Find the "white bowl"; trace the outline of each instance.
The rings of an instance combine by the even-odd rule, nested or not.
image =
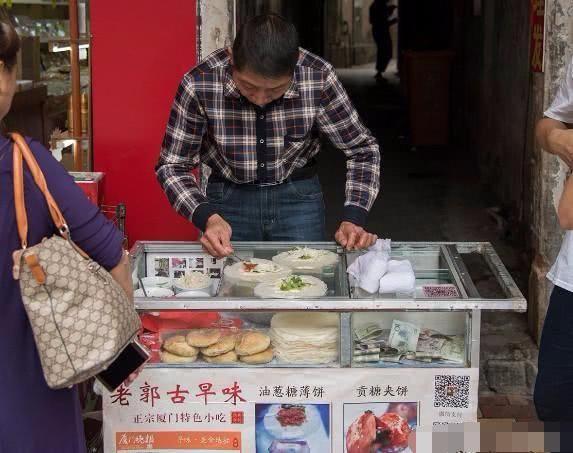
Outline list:
[[[155,287],[170,288],[172,285],[172,281],[170,278],[166,277],[144,277],[140,279],[147,290],[148,287]]]
[[[211,297],[211,295],[208,291],[202,290],[187,290],[189,291],[178,292],[175,297],[180,298],[207,298]]]
[[[213,283],[212,279],[209,276],[209,279],[204,286],[192,288],[190,288],[186,286],[182,286],[178,279],[174,279],[173,282],[173,287],[176,293],[194,291],[199,291],[210,292],[210,288],[212,287]]]
[[[147,287],[146,285],[145,289],[147,293],[147,297],[152,298],[165,298],[172,297],[174,294],[172,290],[166,288],[154,287]],[[146,297],[142,289],[138,289],[134,291],[134,297]]]

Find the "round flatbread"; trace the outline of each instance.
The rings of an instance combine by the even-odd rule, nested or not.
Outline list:
[[[251,364],[255,365],[268,363],[272,361],[274,357],[273,348],[271,346],[264,351],[256,354],[244,356],[240,356],[240,361],[247,364]]]
[[[257,331],[246,331],[240,335],[235,348],[235,352],[240,356],[253,355],[265,351],[270,345],[270,336],[264,333]]]
[[[232,281],[237,282],[252,282],[257,283],[276,280],[276,279],[288,276],[292,271],[288,268],[269,260],[256,258],[253,258],[249,261],[243,261],[235,263],[233,265],[225,267],[225,276]]]
[[[215,344],[220,340],[221,336],[220,330],[216,329],[194,329],[189,332],[186,337],[186,342],[190,345],[199,348],[205,348]]]
[[[166,339],[163,344],[163,349],[166,351],[179,356],[188,357],[196,357],[200,351],[197,348],[190,345],[186,342],[185,336],[181,335],[176,335]]]
[[[186,357],[173,354],[167,351],[161,351],[161,358],[162,362],[167,363],[179,364],[186,363],[192,363],[196,361],[197,360],[197,356],[191,357]]]
[[[324,296],[327,292],[327,285],[321,280],[315,277],[308,275],[289,275],[291,276],[268,283],[261,283],[256,286],[254,290],[255,296],[262,298],[311,298]]]
[[[280,253],[272,258],[273,262],[294,270],[295,271],[313,271],[320,272],[324,267],[333,265],[338,262],[338,255],[335,253],[327,250],[315,249],[306,247],[302,247]]]
[[[229,335],[223,335],[218,342],[206,348],[201,349],[201,353],[205,356],[212,357],[221,355],[227,353],[235,348],[236,341],[236,337],[233,333]]]
[[[311,332],[313,336],[316,330],[326,329],[330,328],[339,329],[340,323],[340,318],[337,313],[325,312],[304,312],[297,311],[293,312],[282,312],[274,315],[271,322],[271,328],[277,328],[288,329],[299,334],[302,332]]]
[[[237,363],[238,361],[238,357],[235,351],[230,351],[224,354],[212,357],[205,356],[204,358],[206,362],[213,364],[228,364]]]

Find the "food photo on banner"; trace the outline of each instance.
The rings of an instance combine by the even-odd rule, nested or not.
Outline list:
[[[155,263],[154,276],[159,277],[169,277],[170,269],[169,262],[169,258],[156,258]]]
[[[326,404],[256,404],[255,408],[256,420],[256,453],[263,453],[294,452],[305,453],[316,452],[327,453],[331,452],[330,419],[330,405]]]
[[[413,453],[407,444],[410,433],[416,429],[418,422],[418,402],[393,402],[391,403],[352,403],[344,404],[345,453]]]

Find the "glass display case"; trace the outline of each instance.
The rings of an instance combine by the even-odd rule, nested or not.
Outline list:
[[[390,260],[411,262],[416,283],[410,293],[370,293],[358,287],[346,270],[363,252],[345,252],[334,243],[289,244],[285,243],[235,243],[235,255],[224,260],[209,257],[197,243],[137,243],[132,252],[137,309],[141,311],[146,329],[144,340],[154,353],[150,366],[209,367],[257,366],[262,367],[318,366],[339,367],[478,367],[480,309],[525,310],[526,302],[491,246],[486,243],[445,244],[396,243],[392,246]],[[228,354],[222,359],[197,352],[193,359],[177,361],[163,346],[170,337],[187,335],[198,329],[215,329],[238,340],[244,332],[259,332],[270,339],[266,356],[272,358],[261,363],[230,354],[225,346],[221,355]],[[498,283],[501,296],[490,298],[480,296],[462,257],[468,254],[478,256]],[[327,354],[328,360],[293,358],[284,348],[320,350],[322,337],[331,339],[325,348],[331,351],[336,337],[337,355]],[[309,278],[324,286],[320,293],[305,291],[317,288],[305,281]],[[280,292],[280,286],[296,285],[298,279],[302,289]],[[252,268],[240,275],[232,271],[249,263]],[[298,337],[307,335],[308,341],[303,348]],[[278,281],[279,289],[274,292],[268,288]],[[193,347],[201,349],[201,343],[192,343]],[[145,285],[147,297],[141,287]]]
[[[131,251],[136,308],[141,314],[144,328],[139,340],[151,350],[152,358],[132,386],[104,394],[104,439],[107,451],[116,452],[137,448],[153,451],[193,450],[193,446],[232,452],[303,451],[338,452],[373,451],[356,449],[377,446],[379,427],[391,422],[401,430],[393,437],[392,451],[407,451],[407,437],[420,426],[477,421],[481,310],[526,310],[526,302],[490,243],[393,243],[386,259],[387,268],[375,293],[368,292],[353,270],[360,264],[361,273],[374,269],[365,252],[346,252],[334,243],[234,243],[234,256],[218,260],[207,255],[198,243],[170,242],[139,242]],[[392,284],[408,282],[395,291],[381,281],[387,275],[395,275]],[[366,446],[357,446],[357,439],[371,439]],[[397,269],[405,269],[400,280]]]

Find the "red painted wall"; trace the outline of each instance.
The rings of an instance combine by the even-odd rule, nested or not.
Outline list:
[[[196,0],[170,0],[164,3],[151,0],[98,0],[90,2],[92,42],[91,46],[92,88],[92,113],[94,170],[106,172],[104,199],[105,204],[126,203],[126,229],[130,244],[137,240],[193,240],[197,238],[197,231],[190,222],[180,216],[171,208],[156,179],[154,170],[173,98],[181,78],[196,62]]]

